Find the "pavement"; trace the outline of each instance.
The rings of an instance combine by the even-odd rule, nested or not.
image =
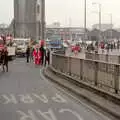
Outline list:
[[[68,56],[79,58],[85,59],[85,49],[84,49],[80,52],[76,53],[78,54],[76,56],[74,52],[71,52],[71,48],[68,48],[66,51],[65,55]],[[108,50],[104,50],[104,53],[102,53],[102,51],[100,48],[98,51],[99,54],[102,54],[115,55],[120,56],[120,49],[118,50],[119,49],[114,49],[111,51],[110,49],[108,54],[107,51]]]
[[[31,63],[27,64],[24,58],[17,58],[17,59],[9,63],[9,71],[8,73],[4,73],[0,72],[0,120],[112,120],[112,119],[105,115],[89,107],[85,104],[75,102],[75,101],[56,88],[52,83],[45,78],[41,72],[42,68]]]

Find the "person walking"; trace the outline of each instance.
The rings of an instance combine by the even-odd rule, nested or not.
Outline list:
[[[103,54],[104,52],[104,50],[105,46],[103,41],[101,44],[101,49]]]
[[[37,65],[37,57],[38,59],[37,55],[38,56],[37,52],[37,48],[36,48],[33,50],[33,54],[34,64]]]
[[[113,43],[111,43],[111,53],[113,51],[113,47],[114,47]]]
[[[40,65],[41,63],[41,52],[39,47],[37,54],[37,65]]]
[[[0,68],[2,68],[3,63],[2,54],[2,50],[0,50]]]
[[[48,62],[48,66],[50,63],[50,51],[47,47],[45,54],[45,67]]]
[[[26,52],[27,63],[29,63],[30,53],[30,47],[28,45]]]
[[[33,50],[33,49],[34,48],[30,47],[30,63],[33,59],[33,54],[32,56]]]
[[[5,47],[2,52],[3,65],[3,72],[5,72],[5,70],[4,66],[6,66],[6,72],[8,72],[8,54],[7,47]]]
[[[45,64],[44,63],[45,50],[43,45],[42,44],[40,48],[41,56],[41,65]]]

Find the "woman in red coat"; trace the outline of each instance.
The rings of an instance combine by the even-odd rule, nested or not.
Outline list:
[[[37,49],[35,48],[33,52],[34,64],[37,64],[38,55],[37,54]]]
[[[37,64],[40,65],[41,63],[41,54],[40,47],[37,54]]]

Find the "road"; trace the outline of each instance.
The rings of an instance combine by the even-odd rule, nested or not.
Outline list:
[[[54,87],[54,85],[44,78],[40,71],[41,67],[37,67],[31,63],[27,64],[23,58],[18,58],[12,62],[9,63],[9,71],[8,73],[4,73],[0,72],[0,119],[3,120],[111,120],[106,116],[99,112],[89,108],[84,104],[78,104],[73,100],[64,94]]]

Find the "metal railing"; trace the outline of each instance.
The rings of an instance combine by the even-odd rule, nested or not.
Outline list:
[[[120,64],[120,56],[116,55],[100,54],[93,53],[87,52],[85,54],[85,58],[87,59],[96,60],[103,61],[111,63],[116,63]]]
[[[66,56],[59,54],[53,53],[52,56],[52,66],[57,70],[61,72],[76,78],[76,80],[81,81],[82,81],[89,84],[90,85],[92,85],[113,93],[119,94],[120,88],[120,65],[118,64],[111,63],[100,61],[93,60],[87,59],[82,59],[71,57]]]

